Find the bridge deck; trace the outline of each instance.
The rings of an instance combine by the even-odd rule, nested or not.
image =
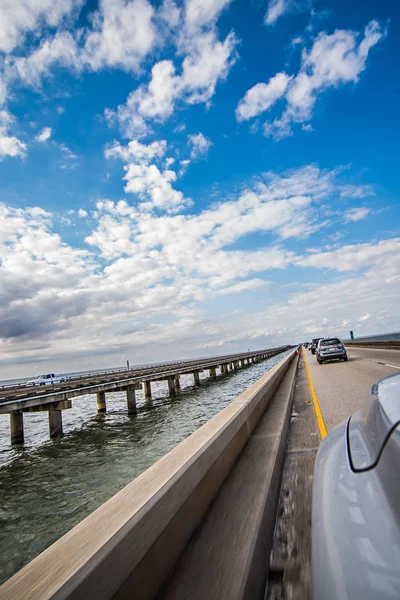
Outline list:
[[[248,360],[259,357],[269,357],[289,347],[283,347],[278,349],[268,349],[251,352],[167,363],[141,368],[136,368],[129,371],[90,376],[79,378],[74,378],[69,381],[49,387],[27,387],[23,385],[0,389],[0,413],[7,413],[42,404],[64,401],[77,396],[105,391],[118,391],[132,385],[148,381],[163,380],[175,375],[191,373],[238,361]]]

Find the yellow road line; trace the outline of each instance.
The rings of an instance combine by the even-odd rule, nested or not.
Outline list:
[[[310,388],[312,398],[315,411],[320,432],[321,438],[322,440],[327,434],[327,432],[325,424],[319,404],[315,391],[305,352],[303,347],[303,356]]]

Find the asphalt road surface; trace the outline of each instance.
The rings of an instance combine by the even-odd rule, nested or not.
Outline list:
[[[335,361],[319,365],[316,360],[316,356],[311,354],[308,350],[303,350],[303,355],[307,360],[317,397],[328,433],[334,427],[360,408],[363,404],[366,395],[374,382],[382,377],[400,372],[400,350],[391,350],[348,347],[348,363]]]

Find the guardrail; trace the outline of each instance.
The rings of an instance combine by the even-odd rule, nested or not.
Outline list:
[[[1,586],[0,597],[4,600],[56,600],[111,599],[120,600],[133,597],[137,600],[150,600],[156,596],[194,531],[200,522],[267,407],[296,354],[295,349],[222,411],[182,442],[170,452]]]
[[[392,340],[370,341],[359,341],[355,340],[355,341],[344,342],[345,346],[356,347],[360,347],[382,349],[391,349],[400,350],[400,340]]]

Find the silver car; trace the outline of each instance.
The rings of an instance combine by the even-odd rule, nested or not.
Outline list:
[[[383,379],[374,384],[363,408],[329,433],[320,446],[316,461],[313,492],[312,525],[313,600],[378,600],[398,599],[400,595],[400,373]]]
[[[332,360],[342,360],[346,361],[348,360],[346,348],[343,344],[340,339],[336,338],[327,338],[319,340],[316,350],[316,355],[318,364],[322,364],[325,362]]]

